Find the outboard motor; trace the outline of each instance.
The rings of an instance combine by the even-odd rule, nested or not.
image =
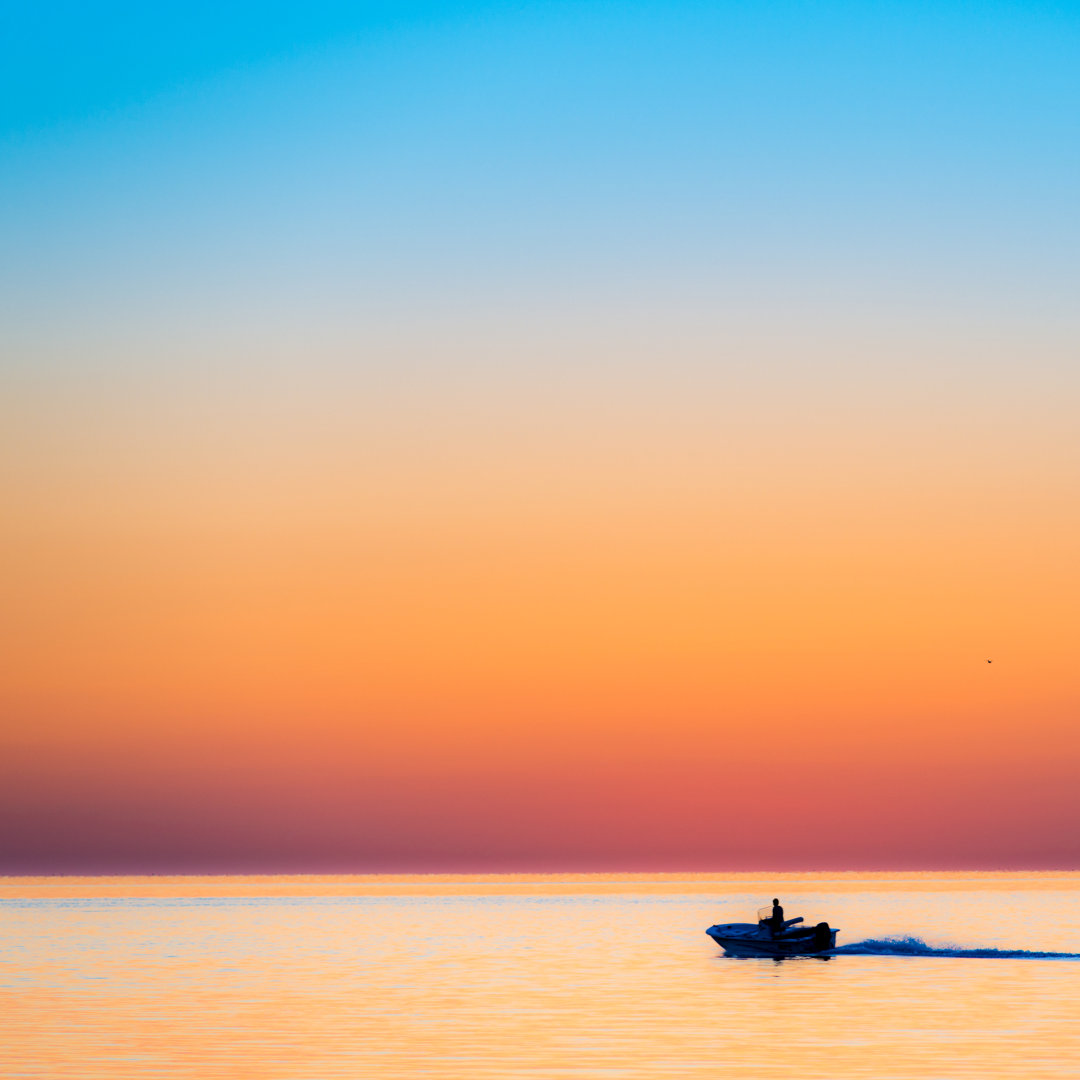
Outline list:
[[[832,932],[828,922],[819,922],[814,929],[814,937],[813,941],[815,949],[822,950],[829,949],[832,945]]]

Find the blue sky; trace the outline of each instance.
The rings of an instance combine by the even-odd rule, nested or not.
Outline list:
[[[942,319],[1050,332],[1071,314],[1080,242],[1075,197],[1080,170],[1080,15],[1072,7],[1043,4],[613,4],[315,4],[26,5],[7,10],[0,65],[3,93],[0,227],[8,240],[0,264],[20,356],[43,356],[50,336],[66,325],[92,344],[101,326],[145,327],[151,336],[185,323],[243,334],[261,327],[350,319],[358,295],[398,311],[535,307],[538,301],[593,309],[675,309],[691,321],[728,306],[780,321],[801,310],[832,311],[833,319],[880,319],[883,327]]]

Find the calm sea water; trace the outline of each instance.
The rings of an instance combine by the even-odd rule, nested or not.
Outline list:
[[[40,1078],[506,1078],[823,1078],[1080,1077],[1080,958],[1046,958],[1030,953],[1080,953],[1080,873],[1058,874],[615,875],[375,878],[371,877],[0,879],[0,1076]],[[829,919],[853,951],[827,959],[725,959],[703,932],[712,922],[746,920],[775,894],[790,914]]]

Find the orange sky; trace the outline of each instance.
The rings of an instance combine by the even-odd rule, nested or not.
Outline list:
[[[701,403],[633,387],[614,403],[583,378],[566,401],[519,404],[475,381],[456,407],[436,411],[421,399],[387,420],[355,386],[348,401],[295,401],[278,387],[246,402],[236,386],[202,394],[145,381],[108,402],[89,395],[62,410],[24,384],[12,411],[4,568],[4,802],[22,828],[6,840],[10,865],[250,867],[660,865],[1066,865],[1074,858],[1077,562],[1074,547],[1080,507],[1067,483],[1066,425],[1033,416],[1023,457],[998,442],[987,397],[955,396],[949,422],[910,430],[911,411],[882,409],[865,421],[849,401],[842,426],[820,421],[830,395],[776,402],[748,425],[722,397]]]

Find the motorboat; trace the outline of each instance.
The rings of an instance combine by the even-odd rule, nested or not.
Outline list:
[[[757,923],[733,923],[713,925],[705,932],[729,955],[779,957],[821,954],[835,948],[837,933],[826,921],[807,926],[802,917],[791,918],[777,925],[772,918],[772,909],[767,907],[759,910]]]

